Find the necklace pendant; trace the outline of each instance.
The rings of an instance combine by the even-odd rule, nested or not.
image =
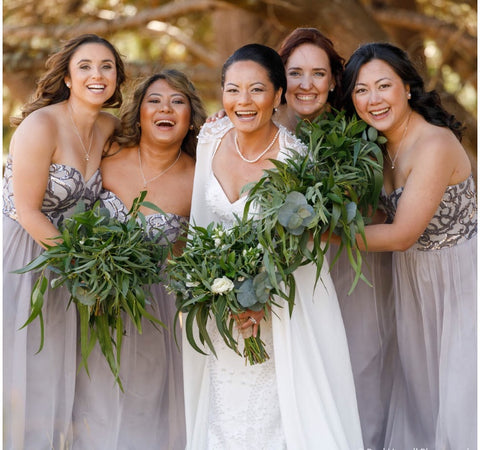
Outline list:
[[[395,167],[392,163],[391,169],[393,170]]]
[[[86,155],[85,158],[86,161],[89,161],[90,157],[89,159],[89,155]]]

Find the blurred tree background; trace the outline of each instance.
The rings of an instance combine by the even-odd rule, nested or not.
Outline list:
[[[220,69],[225,59],[238,47],[248,42],[259,42],[278,48],[279,42],[297,26],[311,26],[319,29],[331,38],[340,54],[346,58],[361,44],[370,41],[390,41],[407,50],[425,79],[429,89],[435,89],[440,93],[445,107],[468,127],[463,141],[476,167],[477,125],[477,1],[470,0],[201,0],[3,0],[3,137],[6,150],[10,136],[9,117],[18,114],[21,106],[34,91],[36,81],[43,70],[46,57],[58,47],[61,41],[83,33],[95,33],[110,40],[126,59],[128,79],[133,80],[168,66],[182,70],[193,80],[211,114],[220,107]]]

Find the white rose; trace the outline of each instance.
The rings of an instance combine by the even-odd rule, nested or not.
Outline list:
[[[213,282],[211,289],[212,292],[218,294],[223,294],[230,291],[234,288],[234,284],[229,278],[225,277],[220,277],[222,278],[216,278]]]

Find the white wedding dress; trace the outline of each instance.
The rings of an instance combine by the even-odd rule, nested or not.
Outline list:
[[[265,343],[270,359],[264,363],[252,366],[245,364],[244,359],[225,346],[213,323],[208,326],[218,357],[211,355],[205,356],[192,349],[184,336],[183,345],[187,442],[187,449],[270,449],[361,450],[363,446],[352,373],[344,326],[334,288],[326,264],[321,274],[322,279],[314,290],[316,268],[312,265],[302,267],[294,273],[297,285],[293,315],[289,318],[288,307],[276,308],[269,321],[261,321],[261,336]],[[204,125],[199,137],[191,217],[192,222],[203,227],[214,221],[231,225],[234,214],[242,214],[246,198],[230,203],[212,170],[212,160],[222,138],[233,126],[227,117],[214,123]],[[282,126],[279,138],[281,153],[293,149],[299,150],[302,144]]]

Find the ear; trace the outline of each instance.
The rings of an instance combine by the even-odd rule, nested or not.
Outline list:
[[[283,88],[279,88],[276,93],[275,95],[274,102],[274,108],[278,108],[281,103],[282,94],[283,92]]]

